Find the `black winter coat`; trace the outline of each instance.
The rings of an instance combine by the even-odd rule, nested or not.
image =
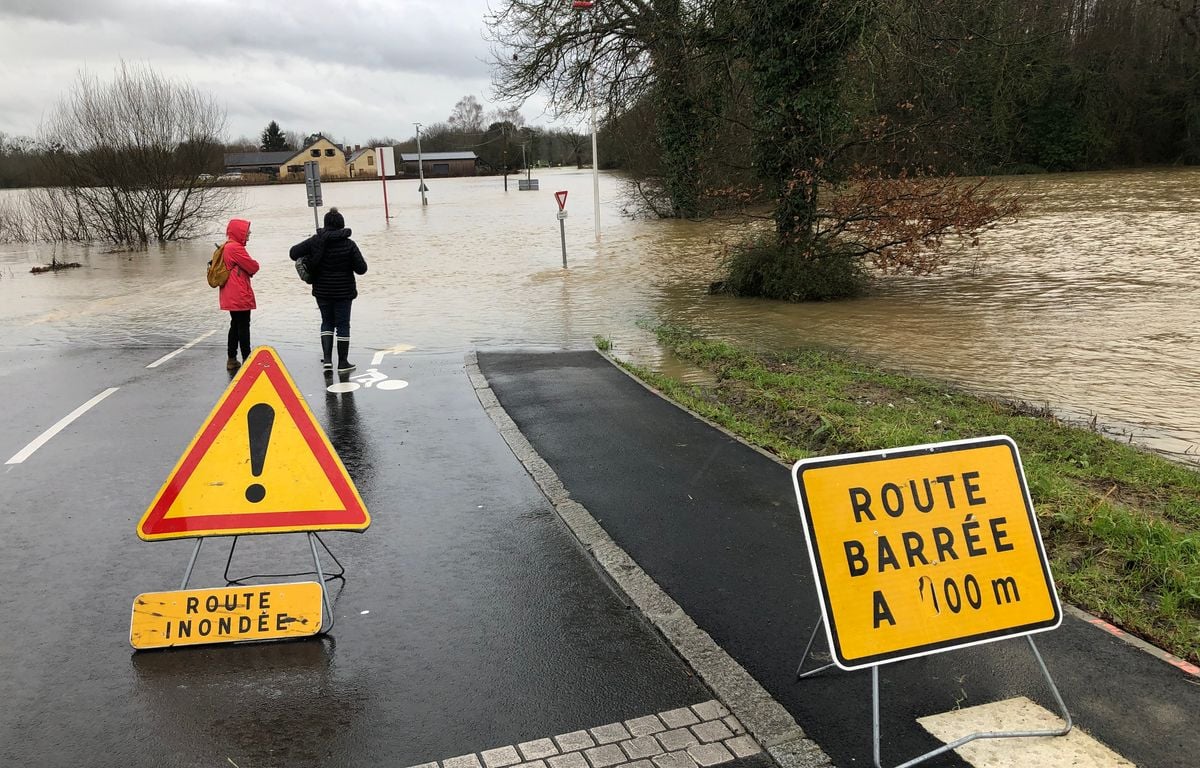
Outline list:
[[[347,228],[332,231],[322,228],[313,236],[290,248],[289,256],[293,261],[304,256],[308,267],[315,272],[312,294],[319,302],[352,299],[357,297],[355,274],[361,275],[367,273],[367,265],[358,247],[351,238],[351,230]]]

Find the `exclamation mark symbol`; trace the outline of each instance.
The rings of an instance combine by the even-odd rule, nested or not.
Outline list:
[[[248,432],[252,475],[260,478],[264,466],[275,415],[273,407],[265,403],[259,403],[251,407],[247,414]],[[252,503],[257,503],[265,498],[266,490],[262,484],[255,483],[247,487],[245,493],[246,499]]]

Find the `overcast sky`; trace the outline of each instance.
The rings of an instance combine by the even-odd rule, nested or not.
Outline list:
[[[285,131],[328,132],[333,139],[354,144],[385,135],[404,140],[414,134],[412,122],[431,123],[445,121],[459,98],[472,93],[491,111],[489,48],[483,29],[488,0],[67,0],[0,0],[0,131],[12,135],[35,135],[43,118],[84,69],[107,80],[120,60],[148,64],[163,74],[184,79],[215,96],[227,109],[228,138],[257,137],[269,121],[275,119]],[[522,114],[530,124],[549,124],[542,101],[524,104]]]

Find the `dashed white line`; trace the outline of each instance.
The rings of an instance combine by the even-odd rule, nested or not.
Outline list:
[[[118,390],[116,386],[102,392],[85,403],[57,422],[31,442],[23,449],[8,460],[5,465],[13,465],[22,463],[57,434],[93,407]]]
[[[157,360],[146,366],[147,369],[152,369],[159,366],[192,347],[215,333],[215,330],[211,330],[176,350],[165,355]]]

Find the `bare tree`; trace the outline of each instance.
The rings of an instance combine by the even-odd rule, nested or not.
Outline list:
[[[483,129],[483,108],[474,95],[465,95],[457,102],[447,122],[453,130],[463,133],[481,133]]]
[[[654,102],[656,138],[663,156],[663,186],[674,216],[691,217],[698,213],[701,178],[696,156],[712,123],[714,108],[698,90],[706,67],[724,68],[722,57],[713,53],[730,47],[722,32],[717,20],[735,10],[737,3],[706,0],[632,0],[587,4],[586,14],[575,10],[573,4],[535,0],[504,0],[487,16],[493,48],[493,91],[502,102],[519,103],[534,93],[545,93],[550,111],[557,116],[586,114],[595,110],[612,117],[626,112],[646,98]]]
[[[202,177],[221,152],[226,113],[214,100],[185,83],[161,76],[147,65],[120,64],[111,83],[82,71],[72,89],[56,106],[41,128],[40,142],[51,149],[46,159],[64,186],[41,193],[37,204],[57,221],[53,239],[103,240],[117,244],[143,247],[153,241],[168,241],[196,236],[210,220],[227,213],[233,198],[229,189],[214,186]]]
[[[517,129],[524,128],[527,122],[517,107],[508,107],[506,108],[497,108],[493,113],[492,122],[506,123]]]
[[[298,150],[304,146],[306,142],[305,135],[298,131],[294,130],[289,130],[284,132],[285,139],[288,145]]]

